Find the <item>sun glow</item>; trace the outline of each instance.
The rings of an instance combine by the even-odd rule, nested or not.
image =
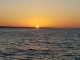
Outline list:
[[[37,25],[34,27],[39,28],[39,26]]]

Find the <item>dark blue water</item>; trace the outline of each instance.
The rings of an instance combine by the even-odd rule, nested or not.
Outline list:
[[[19,28],[0,28],[0,60],[80,60],[80,29],[35,29]]]

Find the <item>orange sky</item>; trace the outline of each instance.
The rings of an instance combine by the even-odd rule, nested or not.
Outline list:
[[[33,27],[37,25],[39,25],[41,27],[48,27],[63,28],[80,28],[80,7],[79,9],[80,5],[80,0],[0,0],[0,26],[13,26],[28,27]]]

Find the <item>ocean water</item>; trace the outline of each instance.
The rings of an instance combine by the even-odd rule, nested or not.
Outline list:
[[[0,28],[0,60],[80,60],[80,29],[39,29],[23,28]]]

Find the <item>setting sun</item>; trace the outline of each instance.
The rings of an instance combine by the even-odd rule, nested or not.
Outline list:
[[[38,24],[37,26],[34,27],[39,28]]]

